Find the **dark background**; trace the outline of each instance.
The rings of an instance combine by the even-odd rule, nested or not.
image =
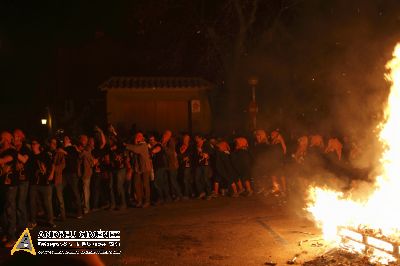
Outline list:
[[[35,133],[43,131],[40,121],[49,106],[55,118],[55,127],[77,126],[83,130],[94,124],[104,123],[104,100],[98,86],[112,75],[147,76],[196,76],[205,78],[216,85],[211,96],[216,132],[245,131],[247,123],[247,109],[250,99],[249,77],[256,76],[259,80],[257,87],[257,100],[259,107],[259,126],[269,130],[278,127],[288,134],[294,132],[320,132],[324,134],[363,134],[379,121],[389,86],[384,80],[385,65],[396,43],[400,38],[400,2],[395,0],[355,1],[302,0],[186,0],[84,1],[77,0],[63,1],[0,1],[0,47],[1,129],[10,129],[18,127]]]

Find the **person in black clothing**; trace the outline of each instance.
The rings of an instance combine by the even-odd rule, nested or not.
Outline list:
[[[128,206],[133,207],[135,206],[135,201],[134,184],[133,179],[134,177],[133,166],[135,162],[136,156],[132,151],[127,151],[127,163],[126,167],[127,167],[126,173],[125,190],[126,197],[127,203]],[[154,187],[154,177],[153,173],[152,172],[152,177],[150,181],[151,183],[152,181],[152,187]]]
[[[106,203],[103,207],[106,209],[111,210],[115,208],[115,198],[113,180],[113,170],[111,156],[111,150],[109,146],[110,145],[106,145],[104,149],[101,151],[101,155],[100,168],[102,179],[102,189],[103,193],[105,196],[105,203]]]
[[[239,178],[238,183],[239,189],[239,193],[244,193],[243,184],[244,183],[248,196],[251,196],[253,194],[253,190],[251,186],[250,180],[251,176],[251,170],[252,160],[251,155],[248,150],[248,144],[247,139],[240,137],[235,139],[235,150],[232,156],[232,161],[236,176]]]
[[[31,152],[24,142],[25,138],[25,134],[19,129],[15,129],[13,133],[14,137],[14,146],[18,153],[18,159],[16,165],[17,174],[18,178],[17,206],[17,221],[19,230],[23,230],[26,228],[28,220],[27,207],[26,209],[29,186],[29,179],[27,174],[29,166],[29,158]]]
[[[237,176],[234,171],[232,163],[229,144],[225,141],[220,141],[217,145],[217,150],[215,154],[216,182],[220,184],[222,197],[225,196],[230,187],[232,190],[232,197],[237,197],[239,196],[236,183],[238,180]]]
[[[17,189],[18,181],[16,173],[17,152],[11,145],[12,141],[12,137],[11,133],[7,132],[2,132],[0,137],[0,182],[2,191],[0,195],[5,198],[1,201],[4,202],[2,213],[4,213],[4,222],[3,227],[5,234],[3,240],[6,241],[5,247],[12,247],[16,239],[16,205]]]
[[[72,192],[72,197],[73,205],[75,205],[76,218],[81,219],[82,217],[82,205],[79,187],[78,166],[79,168],[79,152],[76,146],[72,145],[70,138],[66,135],[64,138],[64,150],[66,153],[65,160],[66,158],[66,165],[64,171],[65,180],[67,184],[70,188]]]
[[[30,187],[30,200],[31,222],[29,226],[30,229],[33,229],[37,224],[36,218],[37,214],[37,206],[38,198],[41,197],[43,201],[44,207],[47,217],[47,222],[50,227],[55,227],[53,220],[52,190],[52,185],[54,174],[54,167],[51,159],[48,153],[41,151],[40,144],[37,139],[33,139],[31,143],[32,149],[32,161]]]
[[[315,174],[313,170],[314,169],[318,167],[323,167],[324,162],[323,159],[324,154],[325,150],[325,146],[324,141],[322,136],[317,134],[314,134],[309,137],[309,146],[307,150],[307,156],[306,156],[304,161],[305,167],[309,173],[306,175],[310,175]]]
[[[77,146],[78,151],[79,155],[78,166],[78,176],[80,181],[82,181],[83,207],[83,213],[85,214],[89,213],[90,209],[90,194],[91,192],[90,187],[90,183],[93,172],[94,161],[93,160],[91,147],[88,144],[89,139],[87,135],[79,135],[79,142]]]
[[[193,196],[193,176],[192,172],[193,156],[193,150],[191,145],[190,144],[190,136],[187,134],[185,134],[182,139],[182,143],[179,148],[178,155],[179,163],[181,171],[182,170],[184,189],[184,198],[187,199]]]
[[[291,164],[292,168],[291,170],[296,173],[297,180],[301,183],[305,184],[305,181],[308,174],[306,170],[306,164],[305,164],[307,160],[309,145],[309,139],[307,135],[303,135],[297,139],[297,145],[296,149],[292,152],[291,156],[293,160],[292,160]]]
[[[178,183],[178,178],[177,180],[179,164],[177,156],[176,146],[176,142],[174,136],[173,138],[171,130],[166,130],[162,136],[161,140],[161,144],[166,155],[168,166],[167,170],[170,187],[170,191],[173,196],[175,201],[178,201],[182,199],[182,194],[181,189]]]
[[[150,153],[152,161],[155,180],[154,183],[158,196],[157,204],[160,204],[164,202],[171,202],[171,196],[168,183],[168,165],[167,156],[161,143],[156,141],[155,136],[150,136],[149,139],[150,149]]]
[[[125,191],[124,187],[126,178],[126,170],[129,163],[128,152],[123,149],[117,143],[113,143],[113,145],[111,148],[111,160],[113,171],[113,177],[114,181],[113,182],[116,186],[116,199],[118,203],[118,210],[126,209],[126,204]]]
[[[150,206],[151,200],[151,194],[150,179],[153,169],[151,158],[149,152],[149,148],[142,133],[138,132],[135,136],[134,140],[134,144],[124,144],[127,150],[136,154],[133,167],[136,198],[136,208],[146,208]]]
[[[270,148],[268,139],[266,131],[260,129],[255,131],[255,143],[253,149],[251,150],[254,160],[253,174],[255,186],[256,193],[261,193],[265,191],[269,188],[270,184],[268,182],[268,170],[269,160],[268,156],[269,156]]]
[[[284,172],[284,167],[286,152],[286,145],[284,140],[282,136],[277,129],[271,132],[271,144],[269,161],[270,163],[270,167],[269,169],[272,181],[272,193],[276,195],[280,195],[285,196],[287,191],[286,190],[286,178]]]
[[[325,169],[327,169],[338,177],[345,176],[346,172],[343,163],[342,154],[343,146],[339,139],[335,137],[330,137],[324,153]]]
[[[194,161],[196,165],[195,174],[195,181],[199,199],[211,199],[210,177],[211,177],[210,158],[212,151],[209,143],[203,137],[199,135],[195,137],[196,146],[196,150],[194,154]]]
[[[101,172],[100,163],[102,159],[102,156],[101,149],[95,147],[92,151],[92,155],[94,159],[93,173],[91,181],[91,192],[92,190],[91,197],[91,202],[92,210],[95,211],[99,209],[100,207],[101,186]],[[89,143],[91,142],[90,140]]]
[[[220,196],[220,188],[219,177],[217,176],[216,163],[216,154],[218,147],[217,148],[218,141],[215,137],[210,137],[208,143],[210,148],[210,152],[209,156],[210,156],[209,162],[211,174],[211,178],[212,190],[211,196],[212,198],[216,198]]]
[[[47,154],[51,159],[54,169],[54,174],[52,182],[53,188],[53,193],[55,193],[55,200],[53,206],[57,206],[58,216],[63,222],[66,218],[65,209],[64,198],[63,189],[64,191],[63,176],[63,171],[65,167],[65,152],[61,149],[58,148],[57,138],[51,138],[49,141],[49,146],[47,150]]]
[[[101,207],[100,203],[102,187],[102,161],[104,157],[104,153],[106,144],[106,140],[105,136],[103,132],[99,127],[95,127],[95,133],[97,138],[89,138],[89,144],[91,151],[93,159],[93,174],[91,180],[91,202],[92,210],[97,210]],[[98,141],[98,145],[96,145],[96,140]]]
[[[314,134],[309,136],[309,143],[308,154],[314,153],[314,152],[319,155],[324,152],[325,148],[325,145],[324,140],[322,136],[318,134]]]

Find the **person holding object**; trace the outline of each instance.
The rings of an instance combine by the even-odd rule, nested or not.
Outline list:
[[[126,149],[135,153],[136,157],[133,168],[134,174],[134,178],[136,197],[137,203],[136,207],[141,207],[146,208],[150,206],[150,199],[151,201],[150,192],[150,176],[152,169],[152,164],[148,148],[143,135],[141,132],[135,133],[134,144],[125,144]]]
[[[12,140],[12,134],[6,131],[1,133],[0,140],[0,178],[2,193],[0,193],[1,196],[5,198],[2,199],[4,205],[1,213],[2,213],[4,218],[3,223],[4,235],[3,240],[5,243],[5,247],[9,248],[13,246],[16,239],[16,208],[17,190],[17,186],[18,182],[16,173],[17,151],[11,146]]]
[[[50,227],[55,227],[53,220],[52,192],[51,182],[53,182],[54,174],[54,166],[48,153],[41,151],[39,140],[33,139],[31,143],[33,155],[32,156],[32,174],[30,182],[30,199],[31,221],[29,228],[32,229],[37,225],[36,217],[37,215],[37,198],[41,197],[43,201],[44,207],[47,217],[47,222]]]
[[[182,193],[179,185],[177,179],[179,165],[178,160],[176,149],[176,145],[175,140],[172,136],[172,132],[170,130],[166,130],[163,135],[162,137],[161,144],[164,150],[167,157],[168,169],[168,174],[169,182],[171,186],[171,194],[175,194],[175,200],[178,201],[182,199]]]

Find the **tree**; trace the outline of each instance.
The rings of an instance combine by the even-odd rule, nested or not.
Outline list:
[[[254,0],[227,0],[221,2],[212,9],[208,8],[208,13],[204,11],[201,21],[206,34],[207,45],[204,48],[204,57],[203,61],[211,70],[214,73],[219,84],[223,84],[220,97],[220,101],[216,101],[218,106],[224,105],[222,116],[230,118],[235,114],[235,118],[241,111],[240,106],[243,105],[243,93],[247,93],[247,88],[245,84],[250,73],[246,73],[246,58],[249,54],[250,50],[258,45],[261,40],[267,40],[272,41],[280,21],[287,10],[296,5],[300,0],[291,0],[264,1]],[[222,125],[225,127],[234,127],[239,125]]]

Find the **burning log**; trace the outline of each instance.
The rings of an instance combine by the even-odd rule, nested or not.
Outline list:
[[[341,238],[341,247],[346,250],[359,253],[383,262],[386,264],[394,261],[398,261],[400,257],[399,247],[400,243],[399,241],[395,241],[381,234],[379,230],[364,229],[364,228],[357,229],[346,227],[338,227],[338,234]]]

